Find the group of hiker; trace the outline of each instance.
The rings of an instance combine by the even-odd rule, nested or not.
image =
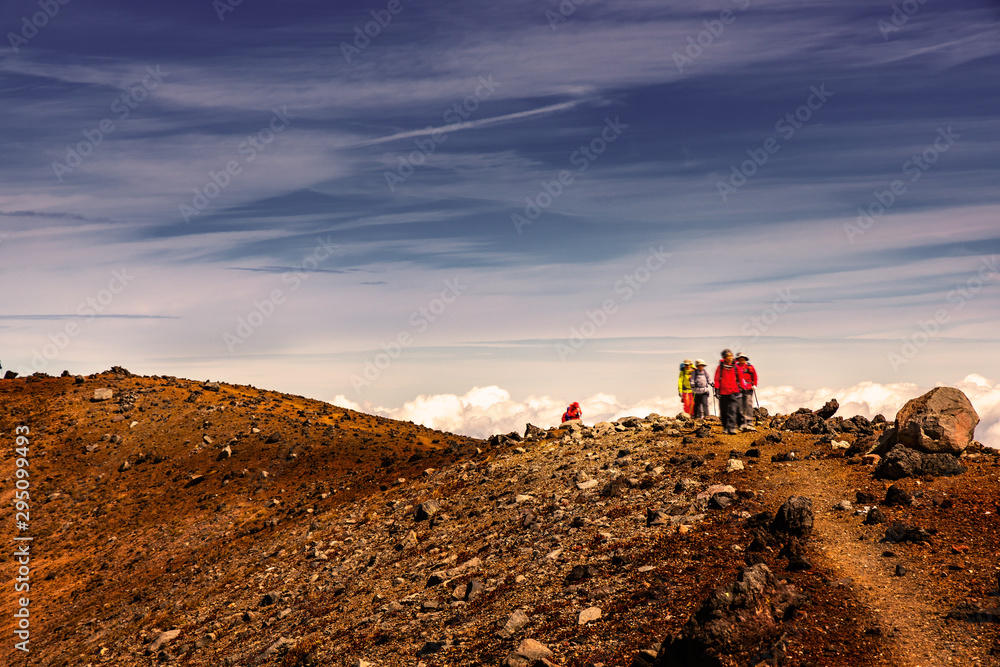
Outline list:
[[[682,401],[684,412],[696,419],[709,417],[709,394],[713,393],[719,403],[719,414],[725,434],[735,434],[739,430],[754,430],[755,420],[753,406],[758,378],[756,370],[744,353],[733,354],[730,349],[724,349],[712,379],[708,374],[706,361],[699,359],[693,361],[686,359],[681,363],[678,381],[678,394]]]
[[[713,377],[708,374],[706,361],[700,359],[692,360],[686,359],[681,363],[678,381],[678,394],[682,401],[684,412],[697,420],[710,417],[709,394],[713,392],[719,403],[719,414],[725,434],[736,434],[738,430],[753,431],[755,422],[754,410],[755,388],[758,383],[757,373],[746,354],[741,353],[734,355],[730,349],[724,349]],[[562,416],[562,422],[582,419],[582,413],[579,403],[573,401]]]

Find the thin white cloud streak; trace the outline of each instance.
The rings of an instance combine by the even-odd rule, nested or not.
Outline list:
[[[483,438],[495,433],[523,432],[526,423],[531,423],[544,428],[558,424],[568,400],[549,396],[531,396],[521,401],[513,401],[509,392],[497,386],[475,387],[462,396],[451,394],[421,395],[395,409],[352,401],[340,394],[331,401],[335,405],[416,423],[432,428]],[[859,414],[869,419],[880,413],[891,421],[905,402],[922,394],[928,389],[912,383],[882,384],[866,381],[844,389],[805,389],[788,386],[759,388],[758,394],[761,404],[773,413],[789,414],[800,407],[817,409],[831,398],[837,398],[841,406],[838,414],[844,418]],[[674,415],[680,411],[679,398],[659,396],[632,402],[619,401],[614,395],[601,393],[579,400],[586,424],[613,420],[629,415],[644,417],[651,413]],[[967,395],[980,416],[975,438],[988,446],[1000,448],[1000,384],[977,374],[971,374],[953,385]]]
[[[358,143],[354,146],[361,147],[379,144],[397,140],[429,135],[440,132],[451,132],[490,126],[513,120],[516,120],[554,113],[573,108],[579,105],[584,100],[576,100],[547,106],[532,110],[508,114],[499,116],[435,127],[428,127],[423,129],[403,132]]]

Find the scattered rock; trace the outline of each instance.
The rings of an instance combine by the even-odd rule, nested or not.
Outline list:
[[[151,654],[157,652],[163,646],[179,636],[181,632],[178,628],[173,630],[165,631],[160,633],[155,640],[152,641],[147,648],[147,654]]]
[[[812,565],[806,556],[804,548],[799,540],[795,537],[791,537],[779,553],[779,557],[788,558],[788,570],[793,571],[807,570],[812,568]]]
[[[544,438],[545,434],[544,430],[538,427],[528,423],[525,428],[524,438]]]
[[[440,503],[435,500],[429,500],[417,505],[414,515],[414,520],[418,522],[425,521],[434,516],[440,510]]]
[[[657,667],[721,666],[718,656],[725,656],[734,664],[757,664],[751,658],[769,647],[783,632],[783,621],[791,618],[806,600],[791,584],[779,584],[770,569],[764,563],[743,569],[736,582],[716,589],[688,621],[678,635],[663,643],[657,657]]]
[[[874,525],[884,523],[888,520],[883,511],[877,507],[873,507],[867,514],[863,522],[866,525]]]
[[[524,610],[516,609],[511,615],[499,633],[503,638],[510,638],[519,630],[529,623],[529,618]]]
[[[814,517],[812,509],[812,502],[810,498],[791,495],[779,509],[770,525],[771,532],[784,534],[802,539],[808,538],[813,529]]]
[[[627,479],[623,476],[617,476],[603,487],[600,493],[602,497],[608,498],[621,496],[628,487]]]
[[[597,577],[600,575],[600,571],[593,565],[587,565],[579,564],[573,566],[570,572],[565,579],[565,585],[575,584],[591,577]]]
[[[578,625],[585,625],[590,622],[598,620],[602,615],[601,609],[597,607],[590,607],[581,611],[578,618]]]
[[[445,643],[441,642],[427,641],[416,654],[419,656],[432,655],[441,652],[445,647]]]
[[[113,396],[113,390],[109,388],[99,388],[94,391],[93,401],[97,402],[101,401],[110,400]]]
[[[727,461],[726,472],[729,473],[740,471],[743,471],[745,468],[745,464],[739,459],[732,458]]]
[[[901,522],[893,522],[888,529],[882,541],[893,543],[911,542],[916,543],[929,543],[931,540],[932,532],[918,527],[910,526]]]
[[[912,499],[909,493],[897,484],[892,484],[887,491],[883,504],[887,506],[907,506],[912,504]]]
[[[874,469],[873,474],[875,478],[895,480],[907,477],[919,477],[924,475],[939,476],[951,476],[964,473],[967,469],[960,464],[957,458],[951,454],[928,454],[900,445],[895,445]]]
[[[814,413],[823,420],[831,419],[840,407],[836,397],[828,401],[824,406]]]
[[[994,607],[984,607],[977,601],[971,599],[967,599],[957,605],[947,613],[948,618],[976,622],[990,622],[995,623],[1000,622],[1000,608]]]
[[[520,644],[517,649],[511,652],[507,657],[503,663],[504,667],[528,667],[543,666],[547,667],[553,664],[548,659],[553,657],[553,652],[544,645],[534,639],[525,638]]]

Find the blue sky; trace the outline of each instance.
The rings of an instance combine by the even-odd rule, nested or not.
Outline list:
[[[730,0],[715,2],[418,2],[270,3],[177,2],[155,7],[118,2],[15,1],[0,7],[0,142],[0,269],[7,288],[0,313],[4,369],[93,372],[121,363],[135,371],[242,382],[391,412],[420,395],[464,396],[474,387],[498,386],[515,406],[542,395],[554,405],[607,393],[629,407],[671,395],[676,365],[684,356],[714,360],[722,346],[740,346],[752,356],[765,385],[794,391],[837,390],[873,383],[917,391],[982,375],[993,393],[1000,392],[996,359],[1000,236],[999,8],[995,2],[837,2]]]

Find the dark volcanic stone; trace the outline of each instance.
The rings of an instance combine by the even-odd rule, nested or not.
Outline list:
[[[806,556],[805,551],[800,541],[796,538],[792,536],[779,553],[779,556],[788,559],[788,565],[787,569],[791,571],[797,571],[811,569],[812,565]]]
[[[964,473],[967,469],[960,464],[957,458],[950,454],[926,454],[897,444],[883,458],[873,472],[874,476],[879,479],[889,479],[894,480],[909,477],[917,477],[925,475],[938,476],[951,476]]]
[[[780,584],[765,564],[756,564],[743,570],[735,583],[715,589],[692,617],[687,622],[678,635],[663,643],[654,664],[658,667],[716,667],[723,664],[718,656],[726,656],[736,664],[756,664],[750,658],[770,646],[784,632],[783,621],[791,618],[806,600],[791,584]]]
[[[836,398],[834,398],[829,401],[821,408],[814,413],[823,420],[830,419],[836,413],[840,406]]]
[[[894,543],[910,542],[917,543],[929,543],[931,540],[931,532],[922,528],[907,525],[901,522],[894,522],[886,531],[883,541]]]
[[[880,508],[874,506],[868,513],[863,522],[866,525],[873,525],[887,522],[887,518]]]
[[[872,493],[864,491],[856,491],[856,504],[861,505],[874,505],[877,501],[877,497]]]
[[[779,533],[802,539],[808,538],[812,531],[814,520],[811,498],[798,496],[790,496],[777,512],[769,527],[772,533]]]
[[[588,578],[599,576],[600,572],[595,566],[579,564],[578,565],[574,565],[570,572],[565,579],[565,584],[568,585],[578,583]]]
[[[672,456],[669,461],[671,465],[685,467],[695,468],[704,464],[705,458],[701,456],[690,454]]]
[[[896,484],[892,484],[888,489],[883,504],[889,506],[907,506],[912,504],[912,499],[909,493],[904,489]]]

